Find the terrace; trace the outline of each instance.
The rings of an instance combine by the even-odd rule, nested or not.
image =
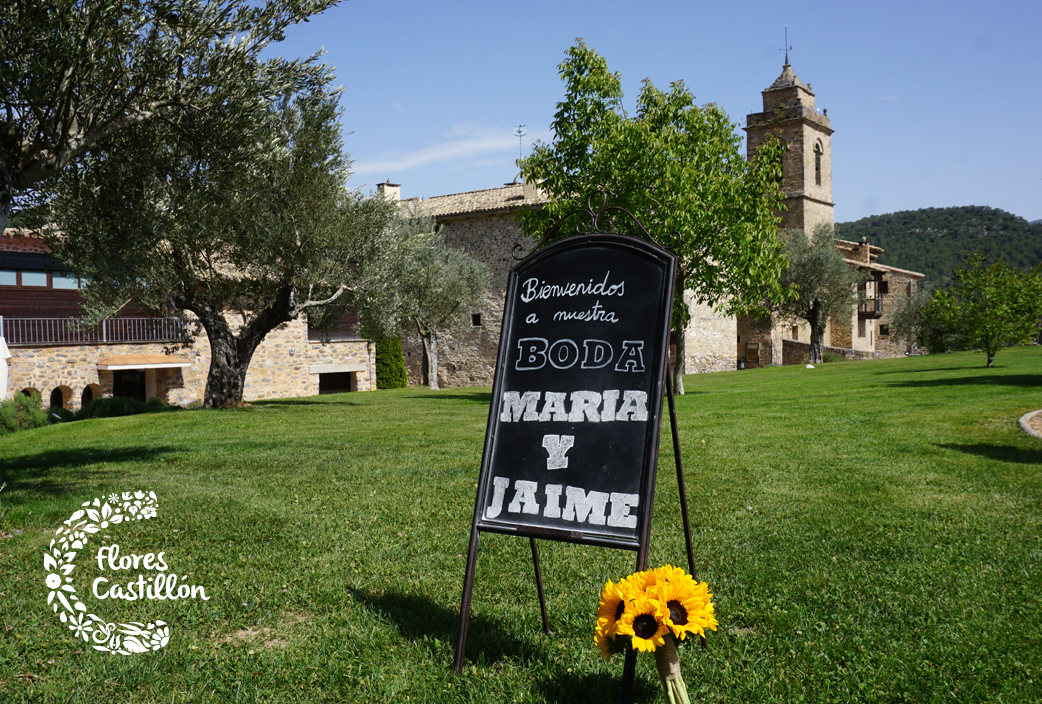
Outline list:
[[[86,325],[81,318],[15,318],[0,316],[0,332],[9,347],[19,347],[136,343],[168,343],[181,342],[187,338],[187,330],[184,321],[177,318],[108,318],[94,325]]]

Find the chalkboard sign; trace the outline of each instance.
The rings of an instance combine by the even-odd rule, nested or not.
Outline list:
[[[676,263],[676,257],[657,245],[620,235],[586,235],[563,240],[529,256],[510,272],[492,400],[475,509],[474,529],[637,550],[647,539],[651,518]]]

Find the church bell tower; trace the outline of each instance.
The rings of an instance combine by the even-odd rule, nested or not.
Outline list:
[[[787,61],[780,75],[773,84],[762,92],[763,112],[747,115],[747,157],[751,160],[768,135],[775,135],[787,145],[783,163],[783,186],[786,210],[782,214],[781,229],[798,228],[811,233],[817,224],[833,224],[833,209],[831,177],[831,129],[827,113],[816,111],[814,93],[795,74]]]

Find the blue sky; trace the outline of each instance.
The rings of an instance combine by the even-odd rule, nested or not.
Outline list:
[[[356,164],[350,185],[369,191],[386,179],[402,184],[402,197],[439,195],[498,186],[515,178],[519,144],[513,127],[524,124],[521,147],[526,154],[535,138],[549,139],[555,105],[564,95],[557,68],[574,39],[581,36],[622,76],[627,108],[631,110],[645,76],[662,89],[682,78],[700,103],[717,102],[740,127],[748,113],[761,111],[761,92],[781,73],[786,24],[793,70],[814,91],[818,109],[827,108],[833,129],[833,185],[836,221],[917,208],[980,205],[1000,208],[1031,220],[1042,219],[1042,2],[742,2],[661,1],[654,3],[564,0],[509,3],[493,1],[351,0],[294,29],[270,52],[288,57],[307,56],[324,47],[341,85],[345,142]]]

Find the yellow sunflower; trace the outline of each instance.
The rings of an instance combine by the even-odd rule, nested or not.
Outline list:
[[[617,624],[617,634],[631,636],[631,644],[634,649],[644,652],[654,652],[656,648],[665,645],[665,635],[670,632],[666,620],[668,615],[663,602],[643,596],[638,596],[629,602]]]
[[[667,564],[655,570],[655,584],[660,584],[676,582],[682,582],[693,578],[682,569],[668,564]]]
[[[621,584],[625,584],[637,593],[646,593],[648,589],[656,584],[657,580],[656,570],[647,570],[634,573],[622,580]]]
[[[603,588],[600,603],[597,610],[597,631],[602,632],[608,638],[612,638],[616,635],[618,622],[624,611],[630,590],[624,581],[617,584],[609,580]]]
[[[600,621],[595,631],[595,643],[601,651],[602,658],[606,661],[610,660],[612,654],[613,642],[613,638],[607,635],[601,627]]]
[[[702,636],[706,627],[716,631],[717,622],[713,614],[714,610],[707,584],[698,582],[684,573],[683,577],[660,583],[655,587],[651,596],[662,602],[667,613],[666,622],[675,637],[682,640],[690,633]]]

